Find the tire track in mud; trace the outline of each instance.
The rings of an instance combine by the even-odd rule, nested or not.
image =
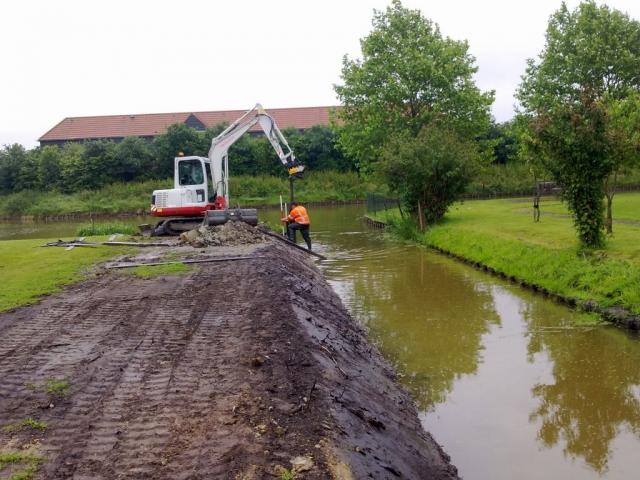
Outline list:
[[[240,321],[247,304],[246,283],[238,283],[238,278],[250,278],[249,267],[235,265],[219,267],[186,277],[144,280],[127,277],[93,282],[92,295],[82,295],[77,302],[66,302],[42,310],[29,321],[9,330],[10,343],[4,343],[0,355],[6,380],[1,388],[0,424],[16,423],[29,415],[47,420],[50,431],[41,448],[50,460],[41,470],[47,478],[92,477],[98,469],[108,477],[143,478],[157,477],[158,467],[168,476],[201,471],[204,461],[211,475],[212,465],[219,465],[223,475],[227,470],[223,455],[237,447],[238,421],[233,414],[233,399],[241,398],[242,375],[248,375],[247,370],[223,359],[233,350],[242,355],[239,341],[245,321]],[[43,383],[47,378],[69,381],[68,395],[58,397],[46,394]],[[214,408],[230,413],[213,417],[208,412]],[[245,437],[252,436],[252,426],[245,426]],[[38,389],[26,390],[25,385],[38,385]],[[221,450],[220,441],[229,447]]]
[[[198,293],[190,297],[189,292],[197,289],[193,279],[166,288],[153,282],[127,278],[98,280],[86,294],[75,295],[75,302],[63,302],[42,310],[30,319],[5,331],[0,353],[3,381],[0,385],[0,423],[4,425],[22,421],[28,414],[46,419],[51,429],[50,441],[42,445],[49,459],[56,459],[46,471],[62,478],[89,470],[111,456],[125,471],[135,472],[135,459],[143,456],[139,452],[159,450],[168,440],[170,423],[176,415],[156,415],[157,405],[165,404],[173,367],[199,323],[197,312]],[[69,381],[68,395],[57,397],[47,394],[43,382],[48,379]],[[38,415],[37,407],[45,408],[51,403],[55,406]],[[30,385],[36,385],[36,389],[26,389]]]

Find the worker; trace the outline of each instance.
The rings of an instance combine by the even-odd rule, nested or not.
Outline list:
[[[296,239],[296,231],[300,231],[306,243],[309,250],[311,250],[311,241],[309,233],[310,222],[306,208],[297,203],[293,202],[291,204],[291,210],[289,216],[282,219],[282,223],[287,223],[288,238],[295,243]]]

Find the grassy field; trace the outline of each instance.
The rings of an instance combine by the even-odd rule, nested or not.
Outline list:
[[[479,262],[507,275],[512,276],[566,298],[574,298],[578,301],[595,300],[601,308],[618,306],[640,315],[640,195],[636,193],[618,193],[614,200],[614,220],[622,220],[639,224],[614,224],[614,235],[608,239],[606,247],[602,250],[586,251],[580,249],[572,224],[564,205],[554,200],[541,202],[541,221],[534,223],[532,201],[528,199],[470,201],[454,205],[443,223],[415,237],[419,242],[454,253],[474,262]],[[398,212],[390,212],[377,216],[379,220],[398,225]]]
[[[96,247],[77,247],[69,251],[59,247],[38,248],[46,241],[40,240],[0,241],[0,275],[2,279],[2,285],[0,289],[0,313],[20,306],[36,303],[40,296],[60,291],[67,285],[77,282],[84,278],[83,271],[95,264],[123,253],[122,249],[104,246]],[[106,240],[107,237],[96,237],[91,240]]]

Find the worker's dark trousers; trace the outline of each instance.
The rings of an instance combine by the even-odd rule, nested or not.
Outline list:
[[[302,236],[305,241],[307,245],[309,250],[311,250],[311,241],[309,233],[309,225],[304,225],[296,223],[290,223],[288,226],[288,230],[289,238],[292,242],[296,243],[296,231],[300,231]]]

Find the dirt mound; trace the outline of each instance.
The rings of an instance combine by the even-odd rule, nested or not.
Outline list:
[[[186,235],[182,236],[183,242],[187,243],[196,248],[200,248],[208,246],[233,246],[251,244],[263,243],[267,241],[267,237],[255,227],[243,222],[237,221],[229,221],[225,224],[212,227],[201,227],[196,230],[197,234]],[[196,238],[189,238],[194,236]]]

